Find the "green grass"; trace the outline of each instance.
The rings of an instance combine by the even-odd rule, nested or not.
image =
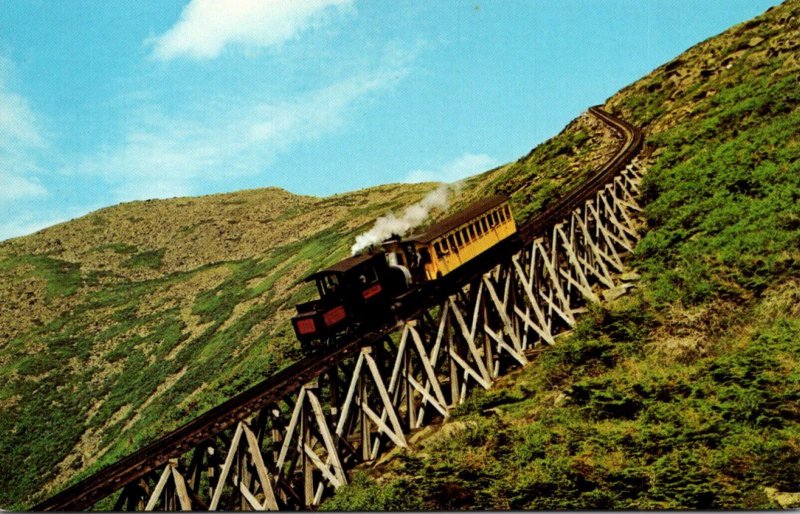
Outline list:
[[[736,135],[715,145],[691,145],[685,141],[700,141],[708,133],[697,127],[681,126],[661,134],[652,141],[659,145],[682,150],[667,152],[645,179],[645,195],[650,202],[645,216],[650,229],[637,249],[638,265],[653,276],[654,299],[659,302],[683,301],[691,305],[719,295],[742,297],[761,292],[779,277],[796,275],[800,268],[800,146],[800,115],[797,111],[758,119],[735,108],[721,106],[715,110],[728,119],[735,111],[739,118],[727,122],[738,128]],[[795,81],[782,83],[764,92],[772,98],[771,108],[779,111],[800,94],[800,88]],[[694,151],[684,150],[688,144]],[[680,154],[692,155],[681,159]]]
[[[452,435],[431,437],[420,454],[407,453],[385,466],[391,472],[380,481],[363,471],[324,507],[331,509],[406,509],[751,508],[774,507],[763,487],[797,492],[800,439],[797,284],[800,241],[800,156],[797,70],[787,66],[787,54],[761,59],[746,44],[754,33],[770,38],[794,36],[786,26],[766,25],[732,33],[724,42],[708,42],[718,60],[730,49],[746,49],[733,67],[677,85],[661,71],[631,86],[613,100],[614,110],[652,130],[647,142],[660,152],[644,183],[646,234],[631,261],[641,271],[640,293],[605,308],[593,308],[571,335],[504,386],[476,394],[454,412]],[[15,256],[4,248],[0,271],[16,285],[29,281],[44,284],[47,305],[61,313],[30,326],[0,346],[0,400],[9,402],[0,415],[0,506],[21,511],[52,492],[41,489],[56,474],[56,464],[71,455],[87,429],[102,429],[95,463],[77,474],[67,469],[71,484],[277,371],[299,355],[290,324],[273,322],[276,313],[312,296],[314,287],[299,284],[304,276],[346,257],[354,236],[372,223],[347,230],[343,219],[303,239],[248,258],[209,263],[188,272],[171,273],[165,269],[165,248],[145,250],[118,240],[93,249],[119,254],[125,270],[146,271],[154,279],[125,279],[121,272],[82,270],[80,265],[50,254]],[[466,194],[453,204],[494,193],[509,194],[519,223],[538,213],[591,170],[574,164],[598,149],[586,131],[572,127],[519,160],[467,181]],[[427,191],[393,187],[378,192],[334,196],[314,204],[319,209],[339,208],[358,216],[394,210]],[[114,235],[108,216],[94,215],[89,232]],[[303,214],[306,207],[293,207],[278,215],[278,222]],[[202,327],[190,337],[184,314],[188,311]],[[169,379],[175,383],[154,401],[144,404]],[[225,277],[205,286],[200,273]],[[707,48],[698,56],[681,56],[686,64],[706,57]],[[210,220],[179,229],[181,237]],[[274,291],[278,282],[289,283],[289,291]],[[142,223],[145,219],[127,216],[128,223]]]
[[[45,280],[46,284],[45,299],[50,300],[57,297],[64,297],[73,295],[83,285],[84,281],[78,264],[73,263],[42,255],[24,255],[8,258],[0,261],[0,272],[9,272],[17,268],[28,268],[24,273],[24,278],[37,278]]]
[[[642,275],[637,293],[585,314],[572,335],[541,354],[538,361],[487,392],[479,391],[455,410],[449,428],[422,441],[419,448],[373,470],[366,469],[323,506],[335,510],[396,508],[405,509],[759,509],[779,507],[764,489],[800,492],[800,283],[800,83],[786,55],[764,60],[748,49],[733,66],[676,87],[661,71],[626,89],[614,101],[634,122],[656,128],[647,139],[658,155],[643,184],[647,231],[630,261]],[[719,60],[731,49],[746,49],[753,32],[734,30],[726,40],[680,57],[684,63],[698,62],[713,47]],[[534,211],[544,205],[538,191],[559,192],[557,181],[544,182],[541,189],[514,193]],[[527,156],[528,163],[542,150],[557,165],[568,145],[552,143]],[[786,36],[778,24],[747,24],[766,37]],[[525,158],[510,168],[525,175]],[[800,14],[796,3],[782,8]]]
[[[336,227],[322,231],[305,241],[276,248],[268,257],[209,265],[190,272],[139,282],[122,282],[102,288],[66,316],[27,335],[46,344],[46,351],[26,355],[22,341],[11,346],[18,352],[13,359],[20,379],[6,384],[0,391],[4,397],[19,394],[30,401],[7,410],[0,443],[7,450],[0,458],[0,468],[10,469],[14,462],[25,462],[24,474],[0,477],[0,503],[24,507],[11,499],[27,497],[54,474],[52,463],[65,459],[86,429],[102,429],[100,447],[107,450],[98,461],[68,481],[73,483],[151,441],[195,415],[214,406],[275,373],[290,362],[286,357],[297,358],[293,332],[285,327],[277,333],[284,339],[266,342],[263,338],[245,349],[242,345],[254,326],[271,318],[284,300],[277,299],[254,305],[233,322],[229,321],[237,304],[265,295],[285,270],[308,263],[325,248],[336,248],[340,255],[347,250]],[[191,312],[210,325],[203,333],[189,341],[177,308],[142,314],[139,308],[140,298],[158,298],[161,292],[215,266],[226,266],[230,272],[218,286],[196,293]],[[111,343],[102,360],[120,367],[95,388],[84,386],[99,369],[92,366],[69,373],[58,363],[70,358],[87,360],[90,354]],[[137,253],[126,262],[128,266],[159,268],[163,250]],[[86,330],[84,313],[111,308],[109,320],[101,323],[109,328],[93,333]],[[168,377],[184,372],[167,393],[143,409],[142,405]],[[81,275],[66,273],[52,275],[61,292]],[[61,263],[51,258],[33,260],[37,270],[61,270]],[[94,417],[87,421],[85,415],[94,398],[105,399]],[[53,409],[50,404],[62,401],[63,387],[72,391],[68,405]],[[61,388],[40,395],[41,385],[63,384]],[[196,392],[199,384],[206,384],[208,389],[188,402],[184,401]],[[26,433],[37,432],[37,443],[28,445]],[[129,408],[128,413],[109,423],[116,413]],[[295,294],[304,299],[310,294],[304,289]],[[262,276],[253,288],[247,285]]]
[[[110,250],[118,254],[132,254],[137,252],[136,246],[131,245],[124,243],[109,243],[101,245],[97,248],[99,251]]]
[[[162,249],[146,251],[137,253],[126,260],[121,264],[125,267],[134,268],[142,268],[157,269],[161,267],[163,257],[167,249],[162,248]]]
[[[766,485],[789,491],[798,490],[797,462],[800,458],[800,352],[800,319],[781,317],[762,322],[746,337],[728,333],[708,348],[708,356],[689,363],[661,363],[643,350],[641,313],[649,310],[641,298],[610,310],[598,309],[582,320],[575,334],[496,390],[478,392],[455,412],[451,422],[462,428],[426,441],[420,453],[407,454],[391,464],[391,477],[379,483],[367,475],[360,475],[324,506],[329,510],[382,509],[391,506],[402,509],[653,509],[775,508],[762,489]],[[565,400],[553,405],[553,390],[565,392]],[[620,333],[631,335],[619,345]]]

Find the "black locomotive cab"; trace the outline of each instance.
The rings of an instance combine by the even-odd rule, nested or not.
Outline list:
[[[343,260],[326,269],[313,274],[306,278],[307,282],[315,281],[320,299],[296,305],[297,315],[292,318],[292,323],[299,340],[303,343],[332,336],[349,328],[384,320],[391,315],[389,307],[393,297],[403,290],[406,282],[404,277],[399,277],[397,270],[391,269],[383,252],[357,255]]]

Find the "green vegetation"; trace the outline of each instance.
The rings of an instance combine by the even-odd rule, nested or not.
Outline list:
[[[705,356],[696,360],[674,355],[669,362],[642,337],[663,324],[645,316],[651,311],[642,293],[606,309],[597,308],[583,318],[575,334],[541,356],[541,361],[504,380],[497,389],[478,393],[460,407],[442,431],[423,442],[419,452],[403,455],[390,464],[379,482],[363,473],[324,505],[328,510],[527,509],[755,509],[775,507],[762,489],[766,485],[788,491],[797,491],[800,454],[800,352],[800,318],[781,315],[764,320],[761,309],[785,308],[762,301],[746,321],[751,322],[748,334],[725,333],[702,350]],[[800,299],[796,289],[792,301]]]
[[[126,260],[121,264],[125,267],[136,268],[144,268],[157,269],[161,267],[163,257],[166,250],[163,248],[158,250],[154,250],[137,253]],[[117,252],[121,254],[125,252]]]
[[[135,246],[123,243],[108,243],[100,246],[98,248],[99,251],[110,250],[116,253],[121,254],[127,254],[136,253],[136,248]]]
[[[29,279],[34,278],[46,281],[45,301],[58,297],[72,296],[82,284],[82,279],[79,265],[65,261],[41,255],[25,255],[5,259],[0,262],[0,272],[16,272],[21,271],[24,278]]]
[[[607,108],[647,128],[655,159],[644,184],[646,234],[629,260],[642,276],[638,291],[604,307],[593,307],[572,335],[542,354],[538,362],[466,401],[440,431],[420,440],[421,452],[406,452],[376,469],[363,468],[325,507],[332,510],[506,508],[765,508],[777,505],[764,488],[800,492],[800,396],[800,285],[797,281],[800,243],[800,134],[797,27],[786,21],[800,17],[796,2],[703,43],[609,99]],[[289,322],[295,304],[314,294],[301,278],[346,256],[354,237],[381,215],[419,200],[434,184],[381,187],[320,199],[269,189],[190,199],[138,202],[117,206],[0,246],[0,445],[0,507],[20,510],[81,479],[277,371],[300,356]],[[517,221],[524,221],[544,209],[614,150],[615,140],[583,116],[520,160],[469,179],[450,211],[489,193],[510,194]]]
[[[706,115],[713,120],[725,120],[713,130],[704,124],[682,125],[658,135],[652,142],[668,149],[647,177],[645,185],[646,197],[650,200],[646,217],[651,229],[638,248],[642,267],[653,275],[656,300],[671,303],[679,298],[688,303],[697,303],[718,295],[745,297],[750,293],[758,294],[781,277],[796,276],[800,268],[800,142],[800,112],[790,109],[800,96],[800,86],[795,78],[759,90],[751,84],[736,87],[738,91],[733,98],[747,98],[748,106],[769,98],[769,108],[776,110],[765,115],[740,109],[737,104],[715,102]],[[716,136],[717,144],[701,144],[710,133]],[[726,127],[736,127],[736,133],[732,134]]]
[[[10,296],[22,290],[21,306],[39,308],[39,293],[32,287],[41,287],[42,304],[50,310],[16,311],[35,315],[33,323],[6,340],[0,340],[0,369],[6,379],[0,388],[0,469],[16,471],[0,474],[0,506],[22,510],[47,496],[42,484],[61,478],[56,488],[61,489],[128,454],[267,377],[301,356],[288,320],[294,304],[311,298],[313,287],[301,287],[302,277],[345,256],[357,231],[367,224],[370,203],[388,211],[419,199],[433,184],[385,195],[382,190],[355,194],[364,210],[358,226],[345,227],[345,219],[333,216],[301,238],[277,239],[267,231],[271,248],[236,260],[225,255],[184,272],[173,269],[165,258],[181,251],[179,245],[154,249],[148,241],[123,242],[127,237],[101,243],[86,241],[85,256],[102,256],[101,264],[80,264],[41,254],[27,254],[10,246],[5,248],[0,261],[3,287],[10,287]],[[104,210],[103,221],[87,220],[88,234],[96,227],[132,222],[125,210],[117,214]],[[174,228],[179,237],[192,238],[203,231],[183,231],[184,226],[197,227],[196,218]],[[241,207],[246,201],[231,199],[216,204],[224,208]],[[331,202],[319,200],[330,208],[343,208],[341,198]],[[48,253],[53,246],[46,241],[42,246]],[[140,215],[135,223],[146,223]]]
[[[657,156],[644,182],[646,235],[640,242],[631,261],[643,277],[635,293],[603,307],[593,306],[570,337],[542,353],[538,362],[469,399],[437,433],[422,440],[417,449],[375,469],[366,469],[324,506],[333,510],[397,508],[402,509],[761,509],[781,506],[768,491],[800,492],[800,282],[800,128],[800,67],[790,51],[775,50],[798,36],[797,26],[790,30],[778,20],[800,15],[798,3],[787,3],[760,19],[703,43],[608,101],[632,120],[650,128],[649,143]],[[712,55],[717,68],[696,69]],[[568,146],[552,143],[550,153],[555,157]],[[536,193],[527,200],[538,204]]]

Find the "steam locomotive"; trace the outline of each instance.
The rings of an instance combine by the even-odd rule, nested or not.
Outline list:
[[[517,229],[510,209],[508,196],[496,195],[481,200],[431,226],[421,233],[404,238],[393,237],[384,241],[380,247],[347,258],[306,278],[305,282],[315,282],[320,299],[296,305],[297,315],[291,319],[298,339],[306,350],[313,349],[315,341],[328,340],[366,326],[376,326],[394,319],[392,305],[395,299],[409,291],[440,280],[462,266],[515,234]]]

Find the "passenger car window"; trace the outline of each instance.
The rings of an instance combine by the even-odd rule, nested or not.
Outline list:
[[[432,262],[430,254],[428,248],[420,248],[419,253],[421,258],[421,262],[424,266],[424,264],[428,264]]]

